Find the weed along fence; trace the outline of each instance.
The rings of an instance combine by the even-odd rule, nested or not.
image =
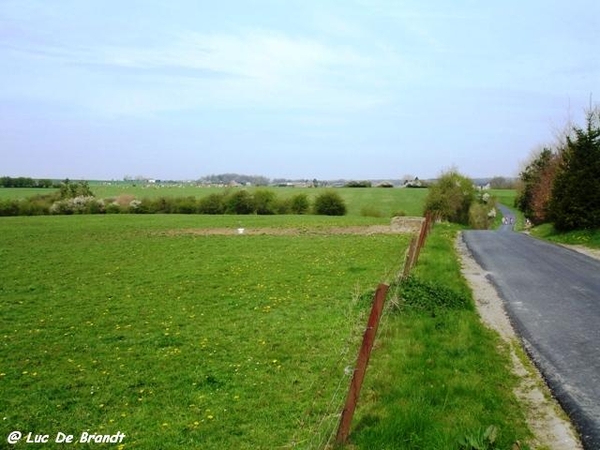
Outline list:
[[[383,311],[385,300],[390,285],[382,283],[378,287],[374,295],[371,310],[363,337],[344,407],[342,411],[336,437],[336,444],[345,444],[350,433],[350,427],[366,372],[372,350]],[[428,214],[421,222],[418,234],[411,239],[410,245],[406,253],[404,267],[398,278],[405,279],[418,261],[419,255],[431,230],[433,222],[432,216]]]
[[[417,236],[413,236],[410,243],[408,251],[406,254],[404,266],[402,275],[402,279],[407,278],[411,271],[418,261],[419,256],[433,225],[434,220],[431,214],[427,214],[421,223],[421,225]]]

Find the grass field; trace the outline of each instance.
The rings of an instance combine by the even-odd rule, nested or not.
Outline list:
[[[84,431],[103,434],[126,433],[123,448],[152,449],[278,448],[298,444],[298,448],[318,448],[331,432],[348,380],[343,369],[354,360],[356,340],[375,285],[399,270],[407,236],[314,235],[309,232],[291,236],[198,236],[180,230],[237,226],[238,217],[125,215],[4,218],[0,221],[0,334],[2,345],[0,373],[2,424],[0,434],[3,440],[13,430],[53,435],[60,431],[77,437]],[[363,218],[277,217],[247,217],[244,227],[314,227],[366,223]]]
[[[1,439],[14,430],[54,436],[59,431],[79,437],[82,432],[112,434],[122,431],[127,437],[117,449],[323,448],[336,427],[349,381],[347,369],[353,365],[374,288],[380,281],[390,281],[400,268],[410,236],[326,234],[327,229],[389,223],[389,217],[361,217],[360,210],[365,204],[418,215],[426,189],[341,189],[352,213],[344,217],[298,216],[107,215],[84,216],[9,217],[0,219],[0,335]],[[472,307],[431,313],[387,310],[350,437],[355,448],[418,449],[463,449],[461,438],[486,445],[482,434],[491,424],[499,429],[498,448],[510,448],[516,439],[527,439],[528,432],[512,392],[514,381],[507,368],[508,358],[493,334],[484,329]],[[452,246],[457,227],[438,224],[428,242],[415,273],[419,277],[471,299],[463,279]],[[295,230],[291,233],[235,235],[235,228]],[[221,229],[231,230],[231,235],[202,234]],[[43,448],[64,448],[50,443]],[[29,448],[23,442],[13,448]]]
[[[514,203],[517,193],[517,191],[513,189],[490,189],[490,194],[496,198],[498,202],[512,209],[515,209]]]
[[[49,188],[8,188],[0,187],[0,200],[13,199],[23,199],[37,195],[44,195],[54,193],[59,189]]]

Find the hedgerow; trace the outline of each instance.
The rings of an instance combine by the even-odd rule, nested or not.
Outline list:
[[[253,193],[244,189],[213,193],[201,198],[191,196],[181,197],[136,198],[130,195],[122,195],[116,198],[99,199],[93,195],[86,183],[70,183],[63,186],[57,194],[39,195],[25,199],[0,200],[0,216],[41,215],[98,214],[205,214],[213,215],[220,214],[257,214],[261,215],[284,214],[306,214],[311,211],[311,203],[307,195],[303,193],[281,199],[272,191],[265,189],[258,190]],[[345,215],[345,205],[337,193],[333,193],[336,199],[328,193],[323,197],[318,197],[319,207],[314,210],[316,214]]]

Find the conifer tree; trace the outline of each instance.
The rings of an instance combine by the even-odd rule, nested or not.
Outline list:
[[[552,195],[549,207],[550,217],[558,231],[565,231],[579,229],[591,229],[600,228],[600,110],[588,112],[586,128],[573,127],[573,134],[567,137],[567,142],[563,152],[561,166],[553,184]]]

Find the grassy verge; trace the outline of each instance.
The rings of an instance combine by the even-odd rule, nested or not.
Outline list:
[[[541,238],[557,243],[573,245],[581,245],[592,248],[600,249],[600,229],[592,230],[580,230],[564,233],[557,232],[551,224],[543,224],[532,229],[531,233],[535,236]]]
[[[408,237],[387,235],[364,236],[299,234],[290,236],[206,236],[171,233],[177,229],[237,226],[238,217],[132,216],[64,216],[3,218],[0,222],[0,376],[1,439],[15,430],[54,437],[59,431],[79,438],[82,432],[105,434],[125,433],[126,437],[119,449],[201,449],[317,448],[331,433],[347,379],[343,371],[353,358],[354,338],[361,334],[357,325],[369,306],[363,294],[397,269]],[[317,226],[363,222],[365,218],[247,217],[244,226]],[[51,442],[43,448],[64,448]],[[23,441],[13,448],[29,448]]]
[[[437,225],[429,239],[413,275],[422,283],[434,283],[451,299],[460,298],[467,301],[448,303],[447,307],[421,307],[429,295],[425,291],[415,294],[420,296],[419,307],[409,304],[410,294],[398,300],[401,309],[388,309],[381,331],[378,347],[372,357],[351,437],[353,444],[359,449],[510,449],[516,441],[526,439],[530,435],[523,415],[512,391],[517,379],[511,373],[508,352],[494,333],[485,328],[474,310],[470,291],[460,273],[460,268],[453,244],[458,228],[450,225]],[[433,300],[438,301],[440,296],[433,293]]]

